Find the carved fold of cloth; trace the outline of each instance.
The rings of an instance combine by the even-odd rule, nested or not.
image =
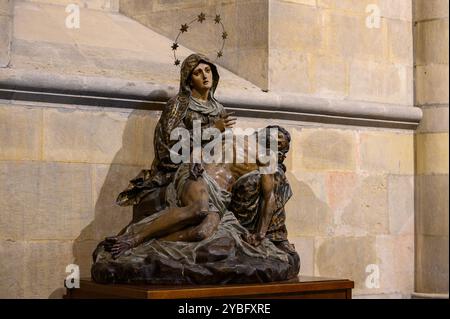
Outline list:
[[[96,282],[105,283],[116,283],[135,282],[153,284],[215,284],[238,283],[256,283],[286,280],[295,277],[298,273],[300,265],[299,257],[295,250],[279,248],[266,237],[259,246],[255,247],[242,240],[243,235],[248,234],[248,230],[238,221],[233,213],[227,209],[231,199],[231,194],[220,187],[205,171],[203,177],[207,184],[210,197],[210,208],[218,211],[221,216],[221,221],[215,234],[208,238],[199,242],[176,242],[152,239],[128,251],[114,260],[110,253],[105,251],[101,242],[94,253],[94,263],[91,270],[92,277]],[[188,165],[182,164],[179,168],[172,183],[168,187],[166,194],[166,200],[169,205],[177,205],[177,194],[185,183],[189,175]],[[159,212],[143,219],[137,223],[129,225],[124,233],[132,233],[134,228],[144,226],[165,212]],[[240,178],[248,178],[247,175]]]

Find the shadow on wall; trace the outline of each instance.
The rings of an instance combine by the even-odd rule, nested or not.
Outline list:
[[[135,110],[130,113],[123,132],[121,148],[115,155],[110,164],[92,164],[92,170],[94,199],[95,197],[94,219],[85,227],[74,241],[73,246],[73,263],[80,266],[80,278],[89,278],[92,261],[92,253],[99,242],[107,236],[116,235],[119,231],[130,223],[132,219],[132,206],[121,207],[116,204],[116,199],[119,193],[127,187],[129,181],[137,175],[141,169],[150,167],[150,165],[133,165],[123,164],[125,159],[132,159],[136,162],[147,163],[153,161],[153,137],[157,119],[152,111]],[[49,298],[61,298],[65,293],[65,288],[58,288],[50,294]],[[149,159],[143,160],[137,157],[145,152],[140,150],[144,150]]]

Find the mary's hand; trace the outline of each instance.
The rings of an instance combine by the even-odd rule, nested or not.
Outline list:
[[[229,113],[226,113],[219,118],[214,122],[214,127],[218,129],[222,132],[223,132],[228,128],[232,128],[236,123],[237,118],[231,117],[229,117],[235,113],[233,112]]]

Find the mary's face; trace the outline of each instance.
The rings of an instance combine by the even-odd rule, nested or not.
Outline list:
[[[213,82],[213,77],[211,68],[208,64],[204,63],[199,63],[196,68],[192,71],[190,84],[191,88],[201,92],[207,90],[211,89]]]

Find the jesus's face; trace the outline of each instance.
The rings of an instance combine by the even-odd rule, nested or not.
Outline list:
[[[280,131],[278,131],[278,161],[282,163],[283,163],[286,157],[286,155],[289,150],[290,144],[288,140],[284,134]]]

